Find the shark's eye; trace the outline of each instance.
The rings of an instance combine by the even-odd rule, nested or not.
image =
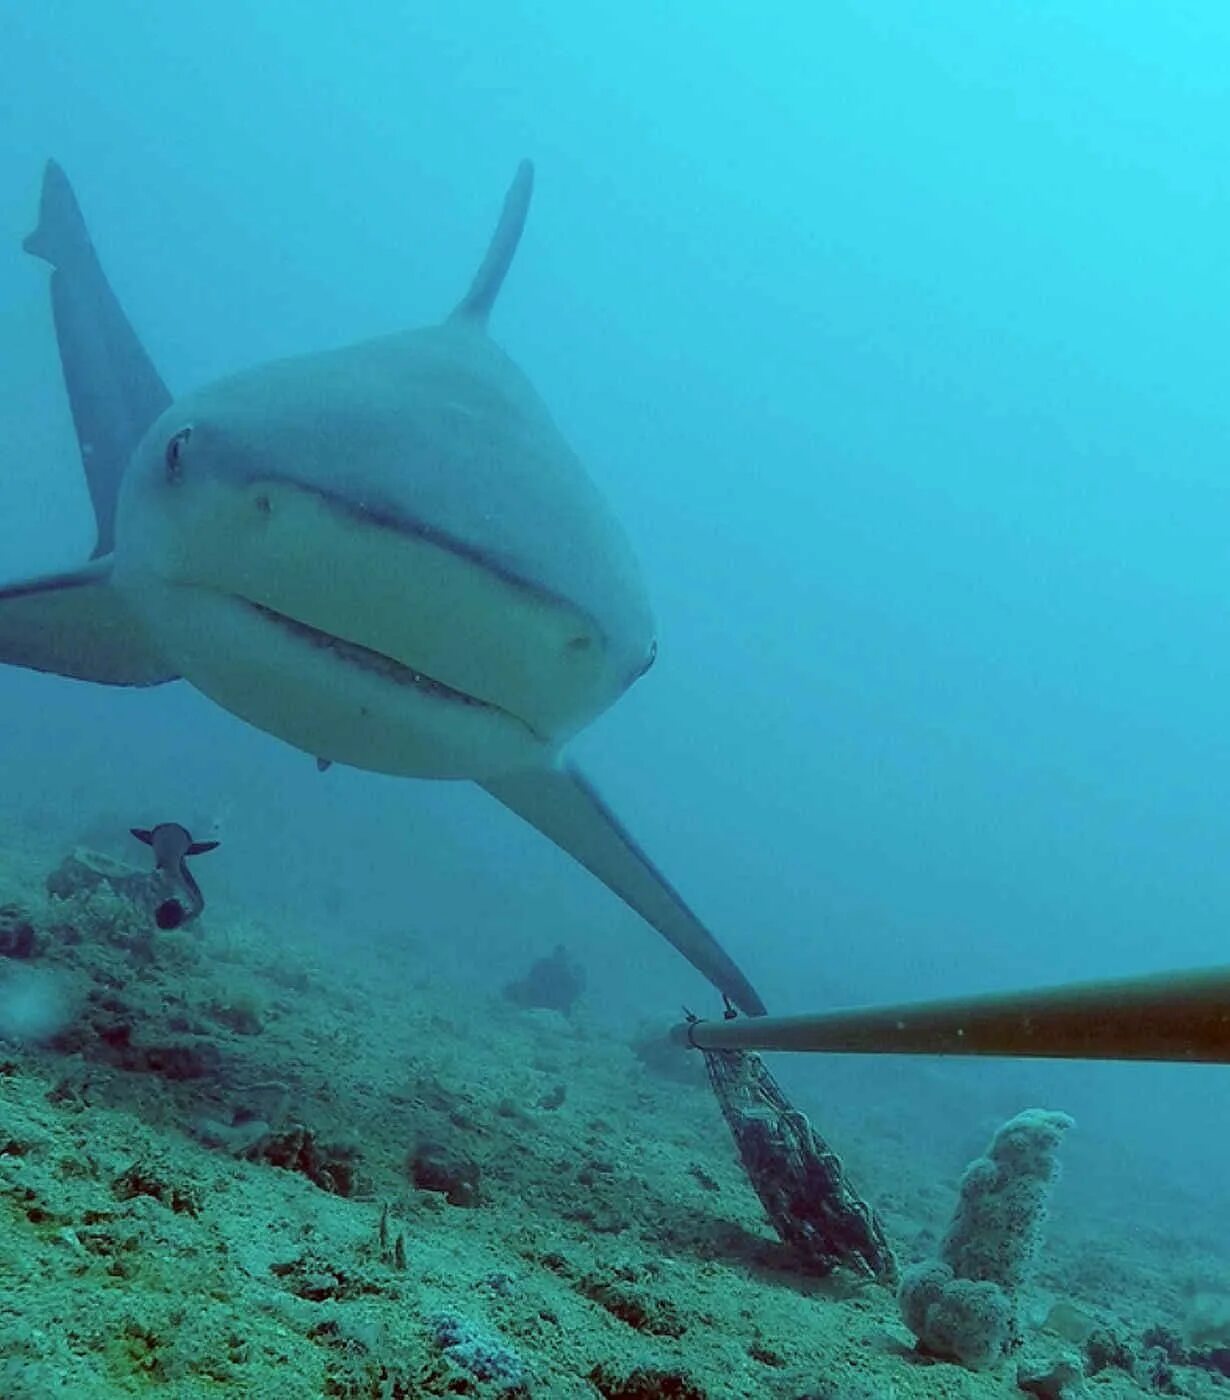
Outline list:
[[[182,478],[186,448],[192,434],[192,429],[189,425],[175,433],[168,441],[165,449],[164,460],[166,477],[169,482],[177,482]]]

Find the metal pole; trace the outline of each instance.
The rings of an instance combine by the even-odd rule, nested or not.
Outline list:
[[[957,1055],[1205,1063],[1230,1063],[1230,966],[1127,979],[1068,985],[962,999],[861,1008],[787,1017],[753,1017],[719,1021],[697,1020],[674,1028],[674,1039],[701,1049],[781,1050],[837,1053]]]

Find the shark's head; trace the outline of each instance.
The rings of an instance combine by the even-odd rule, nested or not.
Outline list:
[[[456,317],[440,326],[261,367],[178,400],[152,425],[126,474],[117,516],[116,580],[145,617],[169,662],[202,690],[241,716],[326,759],[421,776],[478,777],[539,761],[614,701],[653,659],[652,622],[638,571],[622,532],[524,377],[477,325]]]
[[[486,319],[522,234],[533,171],[522,163],[486,256],[462,302],[443,325],[256,368],[175,402],[150,426],[124,476],[116,518],[115,581],[145,620],[167,662],[226,708],[322,758],[400,774],[480,778],[541,762],[618,697],[653,660],[652,622],[639,574],[621,530],[523,375],[486,335]]]

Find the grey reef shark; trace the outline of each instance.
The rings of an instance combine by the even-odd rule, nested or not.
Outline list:
[[[187,858],[201,855],[216,849],[220,843],[214,840],[196,841],[188,830],[178,823],[166,822],[151,828],[131,828],[131,834],[153,850],[155,867],[146,888],[156,925],[163,930],[184,927],[198,918],[205,908],[204,897],[196,880],[187,865]]]
[[[563,752],[568,741],[617,700],[654,660],[653,620],[639,570],[623,531],[523,373],[487,334],[487,320],[520,240],[532,193],[533,167],[524,161],[512,182],[490,245],[464,297],[444,321],[338,349],[268,362],[173,400],[108,283],[69,182],[55,162],[45,168],[38,225],[23,247],[51,265],[50,292],[64,378],[97,526],[94,554],[77,570],[12,583],[0,590],[0,662],[107,685],[152,687],[181,677],[234,715],[318,759],[388,774],[474,781],[582,864],[654,927],[721,992],[748,1015],[765,1011],[752,985]]]

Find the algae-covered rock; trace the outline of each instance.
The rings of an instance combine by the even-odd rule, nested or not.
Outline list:
[[[24,960],[33,957],[38,947],[34,926],[26,910],[20,905],[13,903],[0,904],[0,956]]]
[[[104,886],[123,897],[141,902],[147,894],[150,884],[150,873],[106,854],[78,846],[45,878],[46,892],[54,898],[68,900],[79,894],[88,893]]]
[[[448,1203],[460,1207],[474,1207],[480,1203],[481,1170],[477,1162],[461,1151],[437,1140],[424,1139],[417,1144],[408,1157],[407,1170],[414,1185],[419,1189],[443,1194]]]

